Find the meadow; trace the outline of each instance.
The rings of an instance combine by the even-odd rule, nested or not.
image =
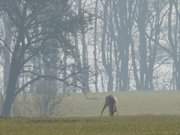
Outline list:
[[[178,116],[152,116],[148,115],[150,116],[125,116],[110,118],[90,117],[92,118],[76,118],[54,119],[24,119],[20,118],[12,119],[1,119],[0,122],[0,135],[179,135],[180,133],[180,117]]]
[[[107,110],[103,117],[100,117],[100,110],[102,109],[105,94],[90,94],[86,97],[82,95],[77,94],[64,97],[63,102],[59,105],[54,114],[55,117],[53,118],[42,117],[42,118],[37,117],[27,118],[18,117],[6,119],[0,119],[0,135],[180,135],[180,92],[121,92],[119,93],[115,93],[119,101],[118,107],[119,109],[119,114],[114,117],[108,117],[108,113]]]
[[[163,91],[153,92],[144,92],[141,91],[137,92],[125,92],[113,93],[118,99],[118,103],[119,115],[121,116],[128,115],[132,116],[133,115],[180,115],[180,92],[178,91],[169,91],[161,92]],[[100,115],[100,112],[104,103],[104,97],[109,94],[108,93],[102,94],[92,94],[86,95],[89,97],[88,98],[84,96],[78,94],[65,97],[63,101],[59,107],[58,107],[56,112],[56,116],[63,117],[96,117]],[[104,115],[106,116],[108,115],[107,110]]]

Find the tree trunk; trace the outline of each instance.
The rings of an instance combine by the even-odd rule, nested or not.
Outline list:
[[[84,26],[82,25],[80,29],[81,31],[81,35],[82,51],[82,63],[83,67],[82,78],[81,77],[83,88],[83,92],[87,93],[88,91],[89,93],[89,72],[88,57],[88,47],[86,41],[86,34]],[[84,9],[82,7],[82,1],[80,0],[79,3],[79,16],[83,18],[84,16]]]
[[[12,62],[15,64],[11,64],[9,78],[7,86],[5,98],[2,109],[1,116],[4,117],[9,117],[11,114],[11,110],[13,102],[14,103],[16,96],[16,86],[18,81],[19,71],[20,71],[19,68],[18,63],[16,63]]]
[[[140,43],[139,48],[140,59],[139,61],[140,71],[140,75],[141,89],[147,89],[146,83],[147,75],[147,48],[146,31],[146,24],[147,8],[147,0],[140,0],[139,3],[139,10],[138,23],[139,35],[139,39]]]
[[[98,6],[98,0],[96,0],[95,5],[95,15],[94,30],[94,62],[95,76],[95,89],[97,93],[98,91],[98,72],[97,57],[97,20]]]

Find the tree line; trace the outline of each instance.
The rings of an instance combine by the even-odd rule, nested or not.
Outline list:
[[[61,95],[67,93],[72,93],[81,92],[85,94],[89,92],[123,91],[134,90],[180,90],[180,47],[179,43],[180,37],[180,2],[177,0],[0,0],[0,19],[1,25],[0,38],[1,50],[0,48],[1,73],[1,98],[3,102],[1,109],[1,116],[9,116],[14,102],[17,96],[26,95],[41,95],[42,99],[41,105],[43,112],[49,113],[58,101],[54,100],[57,95]]]

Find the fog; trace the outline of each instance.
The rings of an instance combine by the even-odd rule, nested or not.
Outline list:
[[[105,97],[110,93],[118,97],[124,107],[120,112],[120,115],[151,114],[177,114],[178,110],[170,111],[177,101],[176,94],[180,88],[180,32],[179,1],[157,0],[56,0],[0,0],[0,81],[0,108],[1,116],[40,116],[77,116],[98,116],[103,106]],[[169,99],[175,99],[166,107],[162,106]],[[157,105],[153,105],[161,99],[162,97],[162,102]],[[81,110],[86,105],[88,112]],[[141,100],[134,103],[136,96]],[[144,106],[138,108],[144,100]],[[73,107],[80,107],[79,112]],[[128,97],[133,100],[128,102]],[[70,109],[67,108],[73,104],[72,108]],[[78,99],[74,98],[79,95]],[[125,107],[130,104],[129,108]],[[70,111],[75,112],[69,114]]]

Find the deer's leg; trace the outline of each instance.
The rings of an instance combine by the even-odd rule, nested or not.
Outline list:
[[[107,106],[107,104],[104,104],[104,105],[101,111],[101,115],[103,115],[104,111]]]
[[[114,114],[114,105],[110,104],[109,107],[109,112],[110,116],[113,116]]]

